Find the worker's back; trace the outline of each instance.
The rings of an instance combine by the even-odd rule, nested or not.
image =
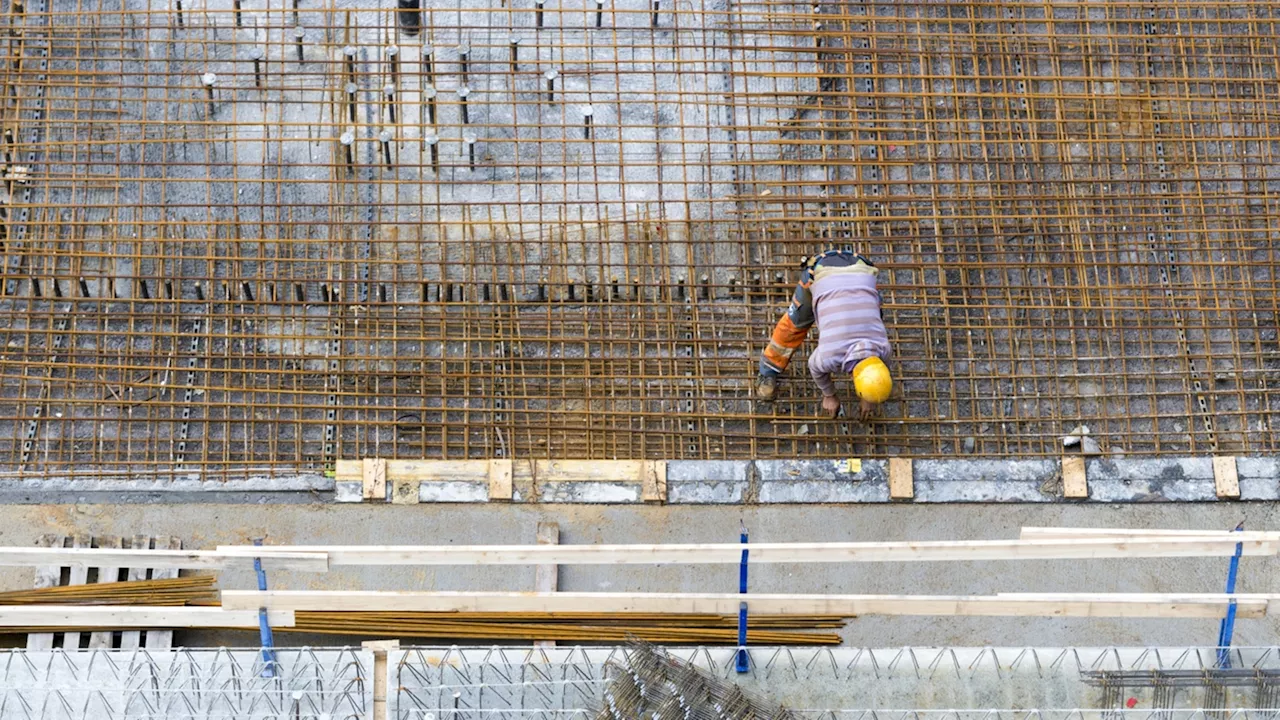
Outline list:
[[[848,250],[829,250],[807,262],[787,313],[778,321],[761,356],[759,375],[755,389],[757,398],[771,400],[779,378],[811,328],[817,325],[819,332],[818,345],[809,356],[809,370],[823,396],[822,407],[829,417],[837,417],[841,408],[835,383],[837,375],[852,376],[859,399],[859,417],[868,418],[879,403],[884,402],[892,388],[892,378],[883,361],[892,354],[888,337],[881,315],[880,298],[876,285],[876,268],[869,260]]]
[[[813,306],[819,334],[817,347],[810,357],[810,368],[825,373],[850,372],[858,361],[870,357],[888,358],[891,352],[888,336],[881,315],[880,298],[876,285],[876,268],[860,262],[848,267],[816,267],[811,288]]]

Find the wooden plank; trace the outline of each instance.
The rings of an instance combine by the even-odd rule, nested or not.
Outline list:
[[[1240,491],[1236,458],[1232,456],[1214,456],[1212,460],[1214,473],[1216,495],[1220,498],[1239,499]]]
[[[121,638],[121,650],[133,650],[141,647],[142,635],[138,630],[129,630],[122,633]],[[147,580],[147,571],[145,566],[132,563],[125,563],[128,568],[127,581]],[[131,549],[136,550],[149,550],[151,546],[150,538],[145,535],[134,535],[131,541]]]
[[[387,481],[392,483],[398,480],[409,480],[421,482],[446,481],[457,481],[488,482],[489,460],[408,460],[386,459]],[[363,481],[363,460],[337,460],[335,464],[335,479],[342,481]]]
[[[665,503],[667,499],[667,467],[665,461],[644,461],[642,468],[641,491],[641,502]]]
[[[239,552],[227,555],[212,551],[89,548],[0,547],[0,566],[23,567],[53,566],[79,568],[113,566],[170,569],[224,569],[253,561],[252,557]],[[266,569],[320,572],[327,571],[327,557],[322,553],[298,554],[298,553],[274,553],[264,561]]]
[[[142,646],[149,649],[168,649],[172,647],[172,629],[147,629],[142,639]],[[181,538],[176,537],[158,537],[153,540],[156,549],[181,550],[182,546]],[[156,579],[169,579],[178,577],[180,571],[176,568],[151,569],[151,578]]]
[[[889,497],[894,500],[909,500],[914,497],[912,460],[908,458],[889,458],[888,467]]]
[[[25,628],[30,627],[75,628],[231,628],[258,629],[258,610],[229,610],[213,607],[92,606],[82,605],[32,605],[28,606],[7,606],[0,610],[0,627]],[[275,610],[269,613],[271,624],[277,627],[292,627],[296,623],[293,611]]]
[[[513,479],[514,473],[513,462],[508,459],[495,459],[489,461],[488,490],[488,501],[510,501],[513,497]]]
[[[558,589],[558,566],[554,564],[538,564],[535,569],[535,592],[544,593],[555,593]],[[560,533],[558,524],[550,522],[541,522],[537,524],[536,537],[537,543],[543,545],[558,545]],[[555,647],[555,641],[543,640],[535,643],[535,647]]]
[[[1085,464],[1085,458],[1080,456],[1072,456],[1062,458],[1062,476],[1064,497],[1072,499],[1088,499],[1088,493]]]
[[[638,460],[534,460],[534,471],[537,483],[556,482],[632,482],[643,483],[646,461]]]
[[[37,589],[59,586],[61,579],[61,566],[57,564],[38,565],[35,569],[35,581],[33,587]],[[54,648],[54,633],[30,633],[27,637],[27,650],[50,650]],[[41,536],[36,543],[41,548],[62,548],[67,538],[62,535],[47,534]]]
[[[362,470],[363,499],[373,501],[385,501],[387,486],[387,460],[379,458],[363,459]]]
[[[513,479],[517,481],[535,479],[539,482],[644,482],[646,468],[659,469],[658,478],[665,483],[665,464],[660,461],[625,460],[545,460],[525,461],[495,460],[502,463],[511,463]],[[386,459],[386,481],[393,484],[399,481],[426,482],[440,482],[444,481],[490,483],[492,460],[408,460]],[[364,471],[363,460],[337,460],[335,464],[335,479],[339,481],[358,481],[363,483]]]
[[[1127,537],[1144,539],[1159,538],[1196,538],[1217,539],[1230,533],[1232,539],[1257,540],[1267,541],[1280,539],[1280,532],[1268,531],[1244,531],[1237,533],[1231,530],[1156,529],[1140,528],[1088,528],[1023,526],[1021,530],[1021,538],[1026,539],[1073,539],[1096,538],[1118,538]]]
[[[69,577],[67,585],[88,585],[88,578],[89,566],[78,565],[70,568]],[[73,651],[80,649],[81,633],[77,632],[65,632],[63,642],[63,649]],[[90,536],[82,534],[77,534],[73,537],[72,548],[87,549],[92,547],[92,540]]]
[[[754,614],[814,614],[851,616],[876,615],[1220,618],[1231,601],[1237,601],[1237,617],[1265,618],[1269,602],[1280,596],[1205,594],[1062,594],[1044,596],[795,595],[791,594],[592,593],[574,592],[542,593],[515,592],[433,591],[222,591],[223,608],[245,610],[262,606],[277,610],[346,612],[376,609],[391,612],[504,612],[708,613],[735,614],[741,602],[748,602]]]
[[[1246,539],[1235,536],[1172,538],[1096,538],[1031,540],[839,542],[811,543],[573,545],[343,546],[278,546],[274,548],[254,548],[250,546],[219,546],[218,551],[229,554],[257,552],[266,556],[275,550],[307,554],[328,553],[330,566],[371,565],[472,565],[707,564],[739,564],[743,548],[750,550],[751,561],[756,564],[785,563],[885,562],[1162,557],[1224,557],[1233,555],[1236,543],[1242,542],[1244,555],[1276,555],[1280,550],[1280,538]]]
[[[381,641],[367,641],[362,643],[363,648],[372,652],[374,660],[372,676],[373,680],[373,700],[372,707],[374,720],[392,720],[387,707],[388,683],[388,652],[399,647],[399,640],[383,640]]]
[[[88,649],[109,649],[113,647],[114,632],[109,631],[95,632],[89,636]],[[99,567],[96,583],[103,584],[118,582],[121,567]],[[109,549],[120,549],[124,545],[121,537],[111,537],[99,538],[97,542],[100,548]]]

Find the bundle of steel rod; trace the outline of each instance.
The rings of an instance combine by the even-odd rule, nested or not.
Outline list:
[[[737,644],[736,617],[716,615],[614,615],[607,619],[596,614],[498,613],[301,612],[296,613],[295,626],[280,631],[344,635],[359,635],[429,639],[505,640],[516,641],[551,640],[574,642],[622,642],[635,638],[657,643]],[[774,645],[838,645],[841,641],[839,634],[804,632],[798,630],[841,627],[843,622],[830,616],[762,616],[748,619],[749,639],[752,643]]]
[[[475,623],[538,624],[543,625],[570,624],[600,626],[641,626],[703,628],[737,628],[738,616],[709,613],[613,613],[513,612],[401,612],[395,611],[341,612],[299,611],[299,616],[322,616],[380,618],[389,620],[410,619],[420,621],[449,621]],[[749,615],[748,624],[751,629],[772,630],[799,629],[839,629],[851,618],[838,615],[761,615]]]
[[[46,588],[0,592],[0,605],[66,604],[178,606],[209,603],[217,600],[217,592],[214,586],[216,578],[211,575],[196,575],[175,578],[99,583],[50,587]]]
[[[536,614],[504,613],[477,613],[319,612],[297,611],[294,627],[275,627],[276,632],[347,636],[412,638],[422,640],[530,641],[549,640],[580,643],[598,642],[617,643],[635,639],[661,644],[737,644],[736,617],[713,615],[679,615],[615,616],[610,622],[590,615],[543,618]],[[811,629],[836,628],[842,624],[824,616],[816,620],[798,616],[767,616],[752,619],[748,625],[750,643],[769,645],[840,645],[841,637],[834,633],[804,632]],[[95,631],[109,629],[105,626],[6,627],[2,634],[21,634],[35,632]]]

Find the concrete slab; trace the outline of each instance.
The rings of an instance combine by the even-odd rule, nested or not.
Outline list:
[[[532,542],[539,522],[559,523],[562,543],[736,542],[741,522],[755,541],[922,540],[1015,538],[1022,525],[1229,529],[1243,520],[1250,529],[1275,529],[1274,506],[1257,503],[1187,503],[1092,505],[1038,504],[914,504],[705,506],[465,504],[375,505],[222,505],[205,503],[176,505],[0,505],[0,544],[29,545],[43,533],[110,535],[141,533],[178,535],[190,548],[242,543],[263,536],[268,544],[520,544]],[[761,566],[750,569],[750,590],[761,592],[955,593],[1112,591],[1121,592],[1221,592],[1227,574],[1225,559],[1166,559]],[[1218,634],[1215,620],[920,618],[855,619],[843,633],[847,642],[859,646],[944,645],[1181,645],[1213,642]],[[327,574],[272,572],[269,582],[278,589],[525,590],[533,587],[534,567],[367,568],[337,568]],[[576,566],[561,568],[560,589],[567,591],[737,591],[736,566]],[[1250,558],[1241,563],[1240,592],[1280,592],[1280,558]],[[1237,621],[1238,645],[1270,644],[1280,631],[1280,618]],[[198,646],[256,642],[256,633],[178,633],[177,643]],[[257,587],[247,565],[222,572],[219,586],[236,590]],[[0,590],[31,587],[29,570],[0,571]],[[331,645],[336,639],[280,634],[278,643]]]
[[[875,459],[795,459],[783,460],[669,461],[667,504],[889,503],[887,461]],[[338,482],[317,473],[208,482],[197,475],[175,480],[75,477],[31,479],[0,485],[0,501],[17,503],[74,502],[91,497],[97,501],[154,502],[168,494],[198,502],[309,502],[321,499],[350,504],[363,501],[360,482]],[[1043,503],[1063,501],[1060,459],[957,459],[953,460],[916,460],[913,466],[915,503]],[[1160,458],[1096,458],[1085,461],[1089,503],[1176,502],[1217,502],[1211,456]],[[571,481],[541,483],[536,490],[517,483],[511,502],[623,504],[642,502],[642,490],[636,482]],[[1274,457],[1238,458],[1241,501],[1280,500],[1280,466]],[[422,483],[419,502],[489,502],[487,485],[472,481]]]

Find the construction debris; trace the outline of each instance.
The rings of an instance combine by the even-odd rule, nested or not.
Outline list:
[[[632,641],[622,661],[613,661],[606,665],[607,682],[601,707],[595,720],[658,720],[732,718],[736,720],[799,720],[799,716],[773,703],[748,693],[732,682],[714,677],[693,665],[676,659],[661,649],[646,643]]]

